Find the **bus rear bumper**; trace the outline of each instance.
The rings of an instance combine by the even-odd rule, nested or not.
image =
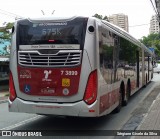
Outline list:
[[[96,100],[92,105],[88,105],[83,101],[81,101],[73,103],[65,103],[61,104],[55,103],[37,102],[25,101],[19,98],[16,98],[12,103],[10,100],[8,101],[9,109],[10,112],[14,112],[31,113],[35,114],[50,115],[54,115],[69,116],[86,117],[97,117],[99,112],[98,111],[98,101]]]

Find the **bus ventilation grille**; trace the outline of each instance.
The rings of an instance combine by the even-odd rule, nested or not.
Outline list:
[[[23,66],[42,67],[40,66],[47,67],[62,67],[75,66],[80,65],[81,62],[82,50],[71,50],[63,51],[65,50],[61,50],[54,54],[41,54],[40,52],[36,51],[18,51],[18,63]]]

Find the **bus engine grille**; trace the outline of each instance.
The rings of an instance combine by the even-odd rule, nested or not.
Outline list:
[[[44,67],[62,67],[75,66],[80,65],[81,62],[82,50],[71,50],[63,51],[65,50],[61,50],[54,54],[41,54],[40,52],[36,51],[18,51],[18,63],[23,66],[39,67],[43,66]]]

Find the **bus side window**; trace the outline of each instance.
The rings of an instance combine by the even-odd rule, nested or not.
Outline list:
[[[102,69],[103,67],[103,77],[105,80],[107,84],[112,84],[113,82],[113,70],[112,72],[113,68],[113,39],[111,35],[110,37],[110,33],[109,30],[108,30],[104,27],[102,25],[102,31],[101,35],[102,41],[102,45],[101,45],[103,57],[102,58],[103,64]]]

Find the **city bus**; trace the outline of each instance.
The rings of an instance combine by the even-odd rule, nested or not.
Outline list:
[[[112,111],[119,112],[122,106],[127,104],[131,96],[141,88],[149,83],[153,76],[152,52],[145,46],[124,30],[106,21],[91,17],[73,16],[75,17],[65,18],[47,17],[31,19],[29,18],[16,21],[12,30],[12,35],[10,59],[10,71],[9,82],[10,92],[8,108],[10,112],[32,113],[36,114],[45,115],[72,116],[79,117],[99,117],[111,113]]]

